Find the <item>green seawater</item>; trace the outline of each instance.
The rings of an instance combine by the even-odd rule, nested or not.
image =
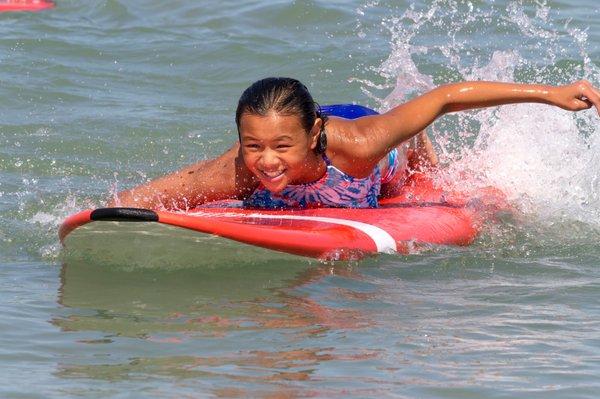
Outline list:
[[[562,1],[302,1],[58,0],[56,9],[44,12],[0,14],[0,334],[0,398],[361,397],[440,398],[596,398],[600,387],[600,119],[592,110],[574,114],[543,105],[520,105],[443,117],[429,130],[451,182],[468,175],[470,184],[495,186],[505,191],[516,210],[514,216],[487,227],[474,245],[464,248],[428,247],[407,256],[378,256],[357,262],[327,264],[272,254],[263,258],[247,248],[215,245],[210,252],[193,252],[193,236],[159,240],[110,265],[98,265],[91,256],[65,257],[57,238],[57,228],[67,215],[104,203],[114,192],[222,152],[236,141],[234,114],[239,95],[251,82],[266,76],[293,76],[304,82],[320,104],[353,102],[383,110],[440,84],[468,79],[560,84],[583,78],[600,85],[600,7],[595,0]],[[145,261],[154,254],[172,254],[170,262]],[[126,244],[108,234],[106,245]]]

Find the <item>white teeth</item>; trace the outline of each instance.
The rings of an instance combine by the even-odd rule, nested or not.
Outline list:
[[[270,178],[275,178],[283,174],[284,171],[282,170],[280,171],[270,172],[262,171],[262,173],[266,176]]]

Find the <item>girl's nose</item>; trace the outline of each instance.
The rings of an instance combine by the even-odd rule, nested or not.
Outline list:
[[[277,154],[273,151],[266,149],[261,156],[261,160],[262,166],[266,169],[278,167],[279,161]]]

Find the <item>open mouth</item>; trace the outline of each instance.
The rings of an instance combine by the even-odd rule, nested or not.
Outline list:
[[[263,180],[267,180],[272,182],[277,181],[281,178],[282,178],[286,170],[287,169],[280,169],[282,170],[272,171],[266,171],[260,170],[261,176]]]

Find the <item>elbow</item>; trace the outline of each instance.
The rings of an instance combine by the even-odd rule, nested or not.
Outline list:
[[[438,114],[438,117],[447,114],[461,111],[464,109],[463,108],[456,104],[452,103],[449,103],[442,105]]]
[[[456,91],[460,92],[465,89],[457,88],[455,84],[441,86],[437,88],[438,94],[435,98],[437,101],[438,117],[444,115],[448,113],[456,112],[461,110],[456,97]]]
[[[112,198],[106,203],[106,207],[133,207],[140,206],[137,204],[138,200],[136,196],[135,198],[130,191],[131,190],[126,190],[128,191],[123,191],[112,195]]]

